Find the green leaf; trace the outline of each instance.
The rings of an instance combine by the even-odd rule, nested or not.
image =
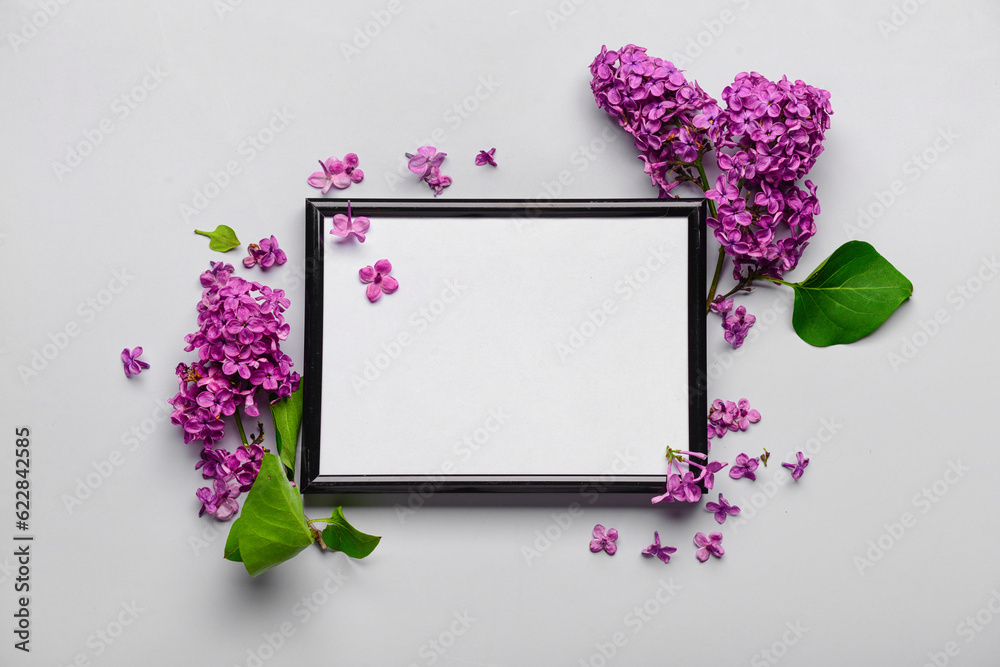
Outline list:
[[[314,538],[303,512],[301,496],[297,488],[291,486],[286,477],[280,461],[276,455],[268,453],[263,456],[260,472],[245,500],[241,514],[232,527],[225,547],[225,557],[230,560],[243,562],[249,574],[256,576],[293,557],[314,542]]]
[[[233,229],[225,225],[219,225],[214,232],[207,232],[195,229],[195,233],[206,236],[210,238],[210,249],[221,252],[226,252],[241,245]]]
[[[240,520],[236,519],[233,523],[227,539],[224,551],[224,558],[231,561],[238,562],[243,562],[239,552],[239,528]]]
[[[801,283],[783,283],[794,289],[793,328],[801,339],[815,346],[824,346],[851,343],[873,332],[912,294],[914,285],[868,243],[860,241],[850,241],[841,246]]]
[[[379,544],[381,537],[365,534],[354,528],[344,517],[341,507],[336,507],[333,512],[328,525],[322,532],[322,538],[321,545],[325,548],[335,551],[341,551],[350,557],[360,559],[369,555]]]
[[[280,458],[289,471],[294,470],[298,434],[303,412],[302,382],[300,381],[299,388],[289,396],[278,401],[270,406],[271,411],[275,426],[276,442]]]

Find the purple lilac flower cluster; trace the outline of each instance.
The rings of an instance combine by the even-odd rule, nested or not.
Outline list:
[[[438,152],[434,146],[421,146],[416,154],[404,153],[408,160],[408,167],[410,171],[420,176],[420,180],[425,181],[434,192],[434,196],[440,195],[445,188],[451,185],[452,181],[451,177],[441,173],[440,167],[448,153]]]
[[[829,92],[815,88],[799,80],[792,83],[785,77],[775,83],[756,73],[743,72],[724,90],[721,98],[728,108],[719,111],[707,133],[715,146],[718,163],[722,172],[706,195],[718,204],[718,216],[708,220],[718,240],[735,260],[734,278],[738,280],[754,275],[780,278],[783,272],[795,267],[808,240],[817,232],[812,218],[820,212],[815,184],[805,180],[805,191],[794,184],[809,172],[823,148],[822,143],[832,115]],[[783,221],[789,230],[780,235],[777,228]],[[744,265],[748,270],[741,278]]]
[[[696,182],[719,207],[708,223],[725,250],[734,260],[734,279],[747,285],[756,277],[778,277],[795,267],[809,238],[816,232],[813,217],[820,212],[815,185],[806,180],[804,190],[794,184],[806,175],[823,149],[822,144],[832,113],[829,93],[798,81],[771,81],[756,73],[741,73],[722,93],[723,108],[694,81],[689,81],[671,62],[648,56],[645,49],[631,44],[612,52],[605,45],[591,64],[591,88],[598,106],[606,110],[633,137],[648,174],[663,198],[684,181]],[[701,158],[714,148],[720,171],[715,188],[709,188]]]
[[[742,398],[738,402],[724,401],[717,399],[711,405],[708,416],[707,436],[710,440],[715,437],[722,438],[728,431],[746,431],[751,423],[760,422],[761,416],[757,410],[751,408],[748,399]]]
[[[239,495],[250,490],[259,472],[264,450],[259,444],[254,443],[238,447],[235,453],[231,454],[224,449],[204,448],[201,453],[201,461],[196,465],[196,469],[201,468],[204,479],[213,479],[213,488],[203,487],[196,492],[197,498],[203,502],[199,517],[207,512],[220,520],[226,520],[232,517],[239,508],[237,500]]]
[[[604,109],[631,135],[644,163],[644,170],[659,189],[661,197],[668,197],[671,190],[684,181],[698,181],[699,174],[695,165],[711,147],[707,131],[714,123],[719,110],[715,100],[704,92],[695,81],[688,81],[679,69],[668,61],[648,56],[644,48],[629,44],[617,51],[610,51],[604,46],[591,65],[591,88],[599,107]]]
[[[698,502],[703,494],[699,483],[704,483],[705,488],[711,490],[714,486],[714,474],[726,467],[728,463],[716,461],[700,463],[691,459],[695,458],[705,460],[707,455],[695,452],[674,450],[667,448],[668,470],[665,493],[652,499],[651,503],[668,502]],[[687,471],[681,469],[681,462],[687,463]],[[692,468],[701,471],[696,475]]]
[[[322,171],[312,173],[306,181],[313,187],[321,189],[322,194],[326,195],[332,186],[338,189],[345,189],[353,183],[360,183],[364,177],[364,172],[358,167],[359,159],[356,154],[348,153],[342,162],[337,156],[331,156],[326,162],[320,161]]]
[[[292,360],[280,350],[280,342],[287,338],[289,331],[282,314],[290,304],[283,291],[233,276],[233,265],[213,262],[210,269],[200,276],[204,290],[197,306],[199,330],[185,337],[187,352],[198,350],[199,362],[178,365],[179,391],[170,401],[175,408],[170,420],[183,428],[185,442],[202,441],[204,448],[198,468],[203,468],[203,478],[214,479],[213,489],[200,489],[197,494],[203,503],[202,514],[206,511],[223,520],[232,516],[236,497],[252,485],[263,452],[256,443],[245,444],[233,454],[213,447],[225,434],[224,418],[236,414],[240,406],[248,416],[259,416],[258,399],[274,402],[297,391],[300,375],[291,370]]]
[[[755,316],[747,313],[744,306],[739,306],[732,315],[729,314],[733,304],[733,299],[723,299],[720,295],[709,304],[709,310],[718,314],[723,319],[722,326],[724,330],[724,339],[735,349],[742,345],[746,336],[756,320]]]
[[[281,265],[287,262],[287,257],[284,251],[279,247],[278,242],[275,236],[271,235],[269,239],[261,239],[258,244],[252,243],[248,245],[248,256],[243,259],[243,264],[247,269],[259,264],[261,268],[265,269],[275,265]]]

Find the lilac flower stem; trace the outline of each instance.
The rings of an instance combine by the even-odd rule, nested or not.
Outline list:
[[[728,292],[720,298],[725,299],[740,291],[744,290],[749,291],[754,281],[755,280],[762,277],[754,274],[747,277],[742,280]]]
[[[725,258],[724,246],[719,248],[717,263],[710,288],[706,303],[706,314],[711,313],[710,305],[713,301],[721,274]]]
[[[701,158],[700,158],[694,163],[698,170],[700,177],[700,182],[699,184],[703,191],[709,190],[710,186],[707,175],[704,169]],[[709,209],[712,217],[717,217],[718,215],[715,203],[714,201],[709,199],[708,202]]]
[[[710,313],[710,306],[715,296],[725,259],[725,252],[723,247],[719,247],[717,263],[710,288],[706,304],[706,314]],[[695,163],[699,173],[700,182],[699,185],[704,192],[711,188],[704,168],[700,157]],[[708,200],[709,209],[712,216],[717,218],[718,214],[714,200]]]
[[[243,446],[247,448],[248,444],[246,436],[239,412],[237,409],[234,413],[235,419],[240,435]]]
[[[757,276],[757,279],[764,280],[791,287],[793,284],[776,278],[764,276]]]

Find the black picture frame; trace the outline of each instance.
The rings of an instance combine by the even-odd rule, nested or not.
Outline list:
[[[397,217],[431,217],[460,219],[509,218],[530,221],[551,218],[662,218],[664,223],[687,226],[687,341],[688,449],[706,454],[705,417],[707,413],[706,370],[706,318],[705,313],[706,273],[705,226],[707,207],[705,200],[677,199],[641,200],[634,199],[537,201],[496,199],[479,200],[351,199],[307,199],[305,203],[305,241],[306,257],[302,440],[298,484],[302,493],[399,493],[430,486],[435,492],[571,492],[594,486],[608,492],[662,492],[666,475],[614,475],[542,474],[510,475],[484,474],[370,474],[330,475],[319,472],[322,428],[335,428],[335,424],[323,424],[322,413],[324,330],[324,262],[331,239],[328,220],[335,214],[346,213],[350,201],[353,217],[365,216],[375,220]]]

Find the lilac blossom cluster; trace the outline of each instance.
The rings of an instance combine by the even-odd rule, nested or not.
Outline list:
[[[169,401],[175,409],[170,420],[184,429],[184,442],[203,441],[202,459],[196,467],[202,469],[204,479],[213,479],[213,489],[201,488],[196,494],[203,503],[202,513],[207,511],[220,519],[229,519],[236,508],[236,498],[250,487],[255,479],[263,452],[256,441],[244,444],[233,454],[214,446],[225,434],[225,417],[235,415],[239,421],[238,408],[251,417],[260,416],[258,401],[262,399],[272,403],[297,391],[300,375],[291,370],[292,360],[280,350],[280,342],[287,338],[290,329],[281,314],[290,304],[283,292],[233,275],[233,265],[213,262],[210,269],[201,275],[202,297],[197,306],[199,330],[185,337],[188,352],[197,350],[199,360],[190,365],[180,363],[175,370],[179,380],[179,392]]]
[[[346,189],[353,183],[360,183],[364,177],[364,173],[359,167],[359,159],[356,154],[348,153],[342,162],[337,156],[330,156],[326,162],[319,161],[322,171],[312,173],[306,181],[313,187],[321,189],[322,194],[326,195],[332,186],[338,189]]]
[[[261,239],[258,244],[250,243],[248,246],[248,256],[243,259],[243,264],[247,269],[259,264],[261,268],[265,269],[275,265],[281,265],[287,262],[287,257],[284,251],[279,247],[277,240],[272,234],[269,239]]]
[[[675,450],[668,447],[666,453],[668,468],[665,493],[651,499],[653,503],[665,502],[698,502],[702,495],[702,484],[707,491],[714,488],[714,474],[729,465],[727,462],[707,461],[708,455],[696,452]],[[745,398],[736,403],[719,399],[713,401],[708,416],[707,434],[709,451],[712,437],[721,437],[730,431],[746,431],[750,424],[760,421],[762,415],[756,410],[751,408],[749,402]],[[686,463],[687,470],[682,469],[681,463]]]
[[[829,93],[798,81],[771,81],[756,73],[741,73],[722,93],[723,108],[694,81],[689,81],[671,62],[646,55],[645,49],[631,44],[612,52],[605,45],[591,64],[591,88],[598,106],[606,110],[633,137],[648,174],[664,198],[682,181],[696,182],[719,207],[708,223],[727,254],[735,260],[734,279],[747,285],[756,277],[778,277],[795,267],[809,238],[816,232],[813,217],[820,212],[815,186],[808,180],[803,191],[795,182],[806,175],[823,149],[822,143],[832,112]],[[710,188],[701,158],[714,148],[720,171],[715,188]]]
[[[695,81],[688,81],[679,69],[668,61],[648,56],[644,48],[630,44],[617,51],[608,51],[605,45],[590,66],[592,75],[591,88],[598,106],[604,109],[631,135],[644,163],[644,170],[659,189],[660,197],[668,197],[671,190],[684,181],[697,181],[699,175],[696,164],[712,147],[706,130],[711,127],[718,112],[716,101],[704,92]]]
[[[196,493],[197,498],[202,501],[201,516],[207,512],[220,520],[226,520],[232,517],[239,508],[237,500],[240,495],[250,490],[259,472],[264,450],[259,444],[254,443],[239,447],[232,455],[224,449],[204,448],[201,453],[201,460],[196,465],[196,469],[201,468],[204,478],[213,480],[212,487],[202,487]]]
[[[721,93],[726,109],[718,111],[707,133],[716,148],[718,164],[722,172],[706,195],[718,204],[718,215],[708,220],[717,239],[735,260],[734,278],[740,280],[753,276],[781,277],[782,273],[795,267],[808,240],[817,232],[812,218],[820,212],[815,185],[806,179],[804,191],[795,184],[807,174],[823,149],[822,145],[832,112],[829,93],[798,80],[792,83],[785,76],[779,81],[771,81],[757,73],[743,72]],[[778,227],[784,221],[788,232],[779,233]]]
[[[722,438],[728,431],[746,431],[751,423],[760,422],[761,416],[757,410],[751,408],[748,399],[742,398],[738,402],[724,401],[717,399],[711,405],[708,416],[707,435],[709,440],[715,437]]]
[[[720,315],[723,320],[724,338],[734,349],[741,347],[749,330],[756,321],[755,316],[747,313],[744,306],[739,306],[732,315],[729,314],[733,304],[733,298],[725,299],[720,295],[709,304],[709,310]]]
[[[451,177],[441,173],[440,167],[448,153],[438,152],[434,146],[421,146],[416,154],[404,153],[408,160],[408,170],[420,176],[420,180],[426,182],[434,192],[434,196],[440,195],[445,188],[451,185],[452,181]]]
[[[698,502],[702,495],[701,482],[708,491],[714,488],[714,474],[726,467],[728,463],[716,461],[708,462],[705,454],[695,452],[675,450],[667,448],[668,470],[665,493],[652,499],[652,503],[667,502]],[[680,463],[687,463],[687,470],[682,470]],[[698,463],[694,458],[700,459],[706,463]],[[692,468],[697,469],[697,474]]]

